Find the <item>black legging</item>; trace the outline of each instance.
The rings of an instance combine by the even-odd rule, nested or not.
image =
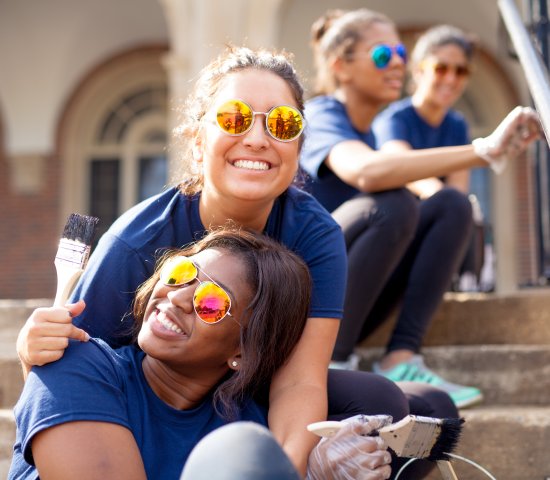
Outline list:
[[[181,480],[208,480],[212,478],[234,479],[297,480],[299,476],[284,452],[268,431],[257,425],[246,422],[237,422],[218,429],[203,438],[193,450],[185,466]],[[455,418],[458,413],[453,403],[446,393],[429,386],[416,383],[400,384],[401,389],[394,383],[382,377],[371,373],[340,370],[330,370],[328,376],[329,420],[341,420],[359,414],[373,415],[378,414],[391,414],[395,422],[410,412],[419,415],[446,418]],[[425,461],[416,461],[406,472],[405,478],[412,480],[424,478],[433,467],[433,463]],[[407,459],[398,459],[394,457],[392,464],[392,479]]]
[[[359,414],[371,415],[382,414],[392,415],[394,422],[410,413],[422,416],[441,418],[458,418],[458,412],[453,402],[447,393],[426,384],[407,382],[394,383],[381,376],[372,373],[330,369],[328,377],[328,419],[333,420],[341,420]],[[433,467],[434,463],[426,461],[417,461],[407,468],[405,478],[412,480],[424,478]],[[394,458],[392,464],[392,479],[403,464],[409,459]]]
[[[356,345],[376,329],[401,301],[402,307],[387,350],[406,349],[417,352],[433,315],[438,307],[465,252],[472,227],[472,216],[470,202],[465,195],[452,188],[444,188],[426,200],[420,201],[406,189],[398,189],[372,194],[360,194],[340,206],[331,214],[343,229],[348,253],[348,276],[344,312],[333,356],[333,360],[346,360]]]
[[[280,446],[266,429],[250,422],[236,422],[217,429],[202,439],[192,451],[186,463],[180,480],[209,480],[213,478],[220,478],[228,480],[297,480],[301,478]],[[416,383],[401,386],[407,394],[405,397],[396,385],[383,377],[369,373],[338,370],[330,370],[328,378],[329,404],[329,419],[338,420],[359,414],[391,414],[396,422],[409,412],[408,403],[411,403],[411,411],[419,415],[441,417],[456,417],[457,413],[453,403],[445,393],[428,386]],[[407,469],[403,478],[414,480],[424,478],[433,467],[433,463],[425,461],[417,461]],[[392,464],[392,479],[407,459],[398,459],[394,457]]]

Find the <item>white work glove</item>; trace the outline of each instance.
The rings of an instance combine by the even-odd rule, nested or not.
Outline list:
[[[374,416],[370,417],[361,415],[344,420],[345,425],[331,437],[323,438],[310,454],[308,464],[306,480],[384,480],[389,478],[391,474],[391,456],[384,441],[378,436],[368,436],[368,434],[392,422],[390,416]]]
[[[541,136],[541,127],[537,113],[532,108],[518,106],[508,114],[495,130],[489,136],[473,140],[474,151],[476,155],[488,162],[491,168],[495,173],[499,174],[505,169],[507,160],[516,157],[526,149],[528,145]]]

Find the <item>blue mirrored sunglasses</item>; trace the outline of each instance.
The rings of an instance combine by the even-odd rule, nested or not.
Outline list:
[[[374,46],[370,51],[370,56],[375,65],[379,69],[383,69],[387,67],[391,60],[394,53],[402,59],[403,63],[407,63],[407,53],[405,45],[400,43],[394,46],[386,44],[379,44]]]

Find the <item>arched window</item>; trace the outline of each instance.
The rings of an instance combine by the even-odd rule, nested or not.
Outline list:
[[[166,154],[168,121],[167,102],[167,77],[161,61],[167,48],[154,46],[136,49],[113,57],[97,67],[84,78],[71,97],[62,115],[58,133],[58,147],[62,176],[62,198],[60,215],[63,220],[71,212],[79,212],[99,217],[100,221],[96,238],[100,237],[118,216],[140,201],[161,191],[167,182],[168,163]]]
[[[165,150],[167,142],[166,133],[166,102],[167,94],[165,86],[152,86],[130,92],[115,103],[111,109],[105,112],[104,119],[99,125],[95,141],[91,147],[88,159],[89,165],[89,213],[102,219],[103,230],[115,220],[121,213],[140,201],[161,191],[166,184],[167,176],[167,161]]]

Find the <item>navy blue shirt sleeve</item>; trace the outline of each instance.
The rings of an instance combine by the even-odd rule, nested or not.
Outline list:
[[[343,203],[359,193],[357,189],[342,180],[324,164],[324,163],[332,148],[341,142],[353,140],[360,141],[371,148],[375,146],[374,137],[371,131],[361,132],[354,128],[348,116],[344,105],[332,96],[319,96],[307,102],[305,112],[308,125],[305,144],[300,156],[300,166],[309,174],[310,178],[307,188],[315,197],[330,213]],[[358,160],[353,156],[345,161],[354,162]]]
[[[411,133],[408,122],[402,116],[392,113],[391,109],[383,112],[376,117],[372,127],[376,142],[378,148],[382,147],[387,141],[398,140],[411,143]]]
[[[346,140],[363,140],[361,134],[354,129],[345,111],[345,107],[334,98],[320,96],[307,102],[305,112],[307,123],[306,139],[300,159],[301,166],[312,178],[318,180],[327,172],[322,166],[325,160],[334,146]]]
[[[343,234],[340,227],[330,215],[316,200],[306,193],[291,188],[289,192],[289,200],[294,206],[287,211],[282,235],[282,241],[302,257],[307,264],[312,277],[313,284],[310,317],[331,318],[342,318],[347,272],[347,254]]]
[[[313,287],[309,316],[324,318],[341,318],[343,314],[344,295],[347,272],[347,259],[343,234],[340,227],[331,216],[311,195],[296,188],[292,187],[276,201],[265,229],[266,234],[282,243],[301,257],[306,263],[310,271]]]
[[[123,383],[107,346],[100,346],[94,339],[84,343],[72,341],[61,359],[41,367],[33,367],[25,383],[22,394],[14,409],[17,428],[17,437],[14,449],[29,465],[34,465],[31,448],[32,438],[42,430],[73,421],[100,421],[119,424],[130,429],[125,406],[126,400],[122,387]]]

